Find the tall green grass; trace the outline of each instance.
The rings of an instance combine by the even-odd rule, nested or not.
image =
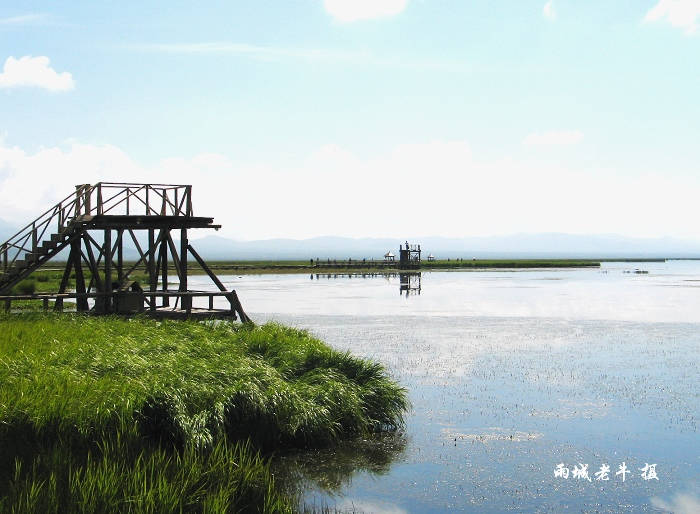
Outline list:
[[[406,391],[389,379],[381,365],[333,350],[305,332],[273,324],[260,327],[222,322],[203,323],[91,317],[37,313],[24,315],[0,315],[0,512],[290,512],[295,501],[277,492],[265,456],[279,449],[320,447],[348,437],[399,428],[407,406]]]

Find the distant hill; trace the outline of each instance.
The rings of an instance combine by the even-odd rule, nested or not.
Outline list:
[[[408,238],[410,244],[420,244],[425,259],[431,253],[438,259],[547,258],[700,258],[700,242],[668,238],[649,239],[633,238],[615,235],[579,235],[560,233],[542,233],[484,237],[452,238],[432,236]],[[291,239],[278,239],[247,241],[239,241],[214,235],[209,235],[199,239],[191,239],[191,243],[197,252],[208,260],[257,260],[362,259],[381,259],[389,251],[398,255],[399,247],[406,240],[391,238],[351,238],[328,236],[301,240]],[[0,219],[0,242],[5,241],[21,228],[5,220]],[[134,247],[127,242],[125,246],[125,258],[131,260],[138,258]]]
[[[425,258],[432,253],[437,259],[456,258],[633,258],[700,258],[700,241],[688,241],[669,238],[651,239],[631,238],[614,235],[577,235],[558,233],[520,234],[507,236],[452,238],[429,236],[408,239],[410,244],[420,244]],[[381,259],[388,250],[398,255],[399,246],[405,240],[386,238],[365,238],[357,239],[329,236],[302,240],[278,239],[251,241],[240,241],[211,235],[191,242],[194,248],[204,257],[211,260],[278,260],[293,259],[298,260],[317,259]]]

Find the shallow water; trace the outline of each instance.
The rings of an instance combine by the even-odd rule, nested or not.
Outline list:
[[[298,478],[306,477],[307,502],[381,513],[464,511],[473,512],[700,512],[700,379],[700,261],[673,261],[665,263],[609,263],[598,269],[459,272],[428,272],[420,276],[420,290],[402,291],[400,278],[291,275],[223,277],[227,287],[236,289],[246,311],[256,321],[274,320],[308,329],[336,348],[380,360],[409,391],[413,406],[402,437],[289,458]],[[574,478],[574,469],[587,466],[588,477]],[[603,467],[609,466],[608,480],[595,479]],[[558,466],[569,469],[568,479],[554,474]],[[623,466],[631,472],[617,474]]]

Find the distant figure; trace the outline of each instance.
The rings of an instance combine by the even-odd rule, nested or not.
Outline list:
[[[314,262],[312,257],[310,260],[310,266],[313,266]]]

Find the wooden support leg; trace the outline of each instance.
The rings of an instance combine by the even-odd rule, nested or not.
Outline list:
[[[235,313],[238,313],[241,322],[248,322],[252,321],[243,310],[240,302],[234,289],[229,294],[229,301],[231,306],[231,310]],[[234,317],[235,320],[235,314]]]
[[[147,252],[148,256],[149,286],[149,292],[155,292],[157,287],[157,279],[155,259],[155,234],[154,229],[149,229],[148,244],[148,248]],[[151,311],[156,311],[156,296],[150,296],[150,307]]]
[[[74,266],[76,283],[76,293],[81,294],[86,294],[85,280],[80,257],[80,239],[71,243],[74,256],[73,262]],[[87,297],[84,296],[76,298],[77,310],[80,312],[87,312],[89,308]]]
[[[188,242],[187,229],[182,228],[181,231],[181,246],[179,262],[180,267],[179,271],[180,283],[179,291],[185,294],[188,290]],[[191,312],[192,304],[192,298],[189,296],[182,296],[181,298],[182,308],[186,310],[188,313]]]
[[[65,293],[70,276],[71,271],[74,266],[73,261],[76,258],[74,252],[73,245],[71,248],[59,289],[59,294],[63,294]],[[63,308],[63,298],[59,296],[56,300],[54,307],[54,310],[58,312],[62,312]]]
[[[168,258],[167,254],[168,250],[167,238],[169,237],[169,232],[166,237],[162,237],[160,245],[159,256],[160,263],[162,276],[161,275],[162,289],[163,292],[167,292],[168,288]],[[169,297],[164,296],[162,302],[163,300],[163,306],[165,307],[169,306]]]
[[[103,254],[105,259],[104,292],[107,293],[104,298],[104,313],[112,313],[112,295],[113,291],[112,276],[112,257],[111,234],[111,230],[106,229],[104,233],[104,252]]]

